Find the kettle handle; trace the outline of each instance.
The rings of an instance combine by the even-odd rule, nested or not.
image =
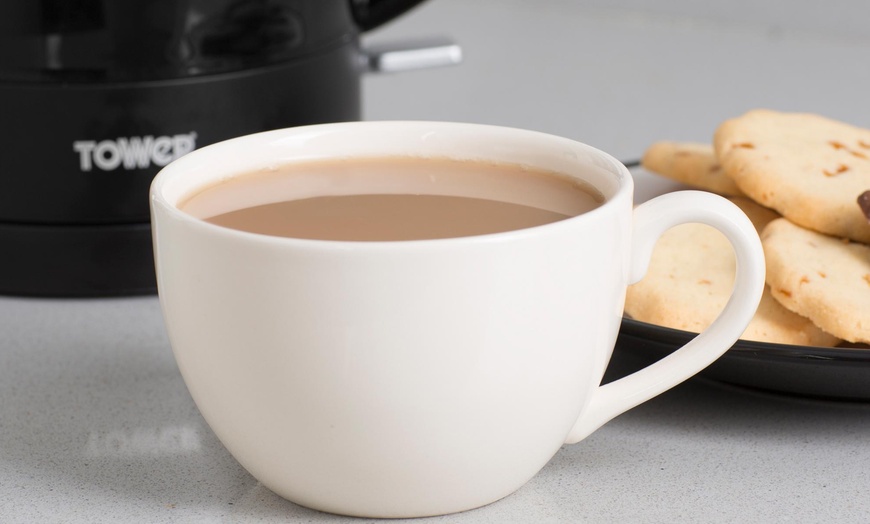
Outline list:
[[[387,22],[409,10],[424,0],[350,0],[351,13],[358,28],[362,31],[367,31],[377,27]]]

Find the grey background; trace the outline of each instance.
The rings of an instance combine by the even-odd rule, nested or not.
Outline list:
[[[870,3],[858,0],[810,1],[739,0],[730,2],[614,0],[434,0],[418,7],[406,17],[371,34],[368,41],[379,42],[433,35],[449,35],[464,47],[465,62],[461,67],[366,78],[365,87],[366,117],[372,119],[427,119],[472,121],[529,128],[564,135],[601,147],[621,158],[634,158],[652,141],[663,138],[709,141],[718,122],[756,107],[817,113],[870,127],[870,26]]]

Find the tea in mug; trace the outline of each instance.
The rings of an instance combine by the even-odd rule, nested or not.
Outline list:
[[[311,161],[248,173],[204,189],[181,203],[181,209],[208,222],[241,231],[292,238],[348,241],[397,241],[451,238],[498,233],[544,225],[581,214],[600,206],[603,196],[588,184],[565,175],[519,165],[435,158],[392,157],[347,160]]]

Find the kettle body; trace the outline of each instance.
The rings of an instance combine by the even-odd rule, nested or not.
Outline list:
[[[160,168],[193,149],[233,137],[266,130],[317,123],[360,120],[360,78],[365,68],[359,43],[359,34],[405,11],[421,0],[36,0],[5,0],[0,6],[0,162],[0,241],[9,255],[0,258],[0,294],[54,296],[96,296],[152,293],[155,289],[147,194],[152,178]]]

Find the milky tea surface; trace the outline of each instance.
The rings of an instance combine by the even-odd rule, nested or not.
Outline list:
[[[581,181],[560,174],[517,165],[462,160],[401,157],[311,161],[244,174],[206,188],[187,199],[179,206],[183,211],[220,226],[267,235],[307,239],[354,241],[400,241],[462,237],[503,232],[543,225],[581,214],[601,205],[603,198],[598,191]]]

